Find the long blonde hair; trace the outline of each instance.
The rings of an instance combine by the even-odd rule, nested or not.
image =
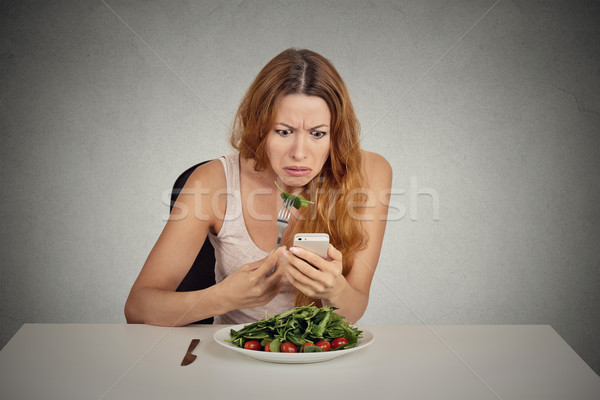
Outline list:
[[[329,234],[331,244],[343,253],[343,276],[347,275],[353,265],[356,252],[364,247],[368,239],[360,221],[356,216],[362,212],[367,197],[362,191],[365,181],[362,171],[363,158],[359,140],[360,126],[354,112],[347,88],[331,62],[324,57],[310,50],[287,49],[272,59],[259,73],[243,98],[236,115],[230,140],[233,147],[239,151],[241,157],[254,160],[256,170],[261,171],[269,165],[266,149],[267,136],[275,121],[275,115],[278,104],[285,95],[298,94],[321,97],[327,104],[331,114],[330,136],[331,140],[330,154],[321,171],[305,188],[304,197],[315,202],[314,206],[302,208],[293,233],[304,232],[323,232]],[[295,305],[303,305],[318,301],[298,292]],[[282,243],[288,246],[292,243]]]

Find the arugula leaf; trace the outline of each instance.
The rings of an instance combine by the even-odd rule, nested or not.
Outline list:
[[[276,338],[271,342],[270,349],[271,352],[280,352],[280,348],[281,342],[279,338]]]
[[[321,347],[315,346],[308,346],[303,349],[304,354],[305,353],[316,352],[321,352],[323,351]]]
[[[314,202],[308,200],[301,195],[296,195],[288,193],[282,190],[279,186],[275,180],[275,183],[277,187],[281,192],[280,196],[284,201],[284,202],[288,200],[288,199],[292,199],[293,200],[293,204],[292,204],[297,210],[298,208],[307,206],[310,204],[314,204]]]
[[[231,329],[230,334],[231,339],[226,340],[242,348],[247,340],[260,339],[263,346],[270,342],[270,348],[272,352],[278,352],[281,342],[288,341],[299,347],[308,342],[314,343],[324,339],[329,341],[338,337],[345,337],[349,343],[336,349],[339,350],[356,346],[363,332],[352,326],[340,315],[334,312],[337,307],[317,307],[311,304],[307,306],[297,307],[268,318],[248,324],[238,331]],[[308,351],[319,351],[314,348]]]

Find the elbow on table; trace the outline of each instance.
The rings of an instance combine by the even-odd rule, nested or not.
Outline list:
[[[181,318],[177,318],[170,316],[166,316],[155,310],[150,306],[137,299],[135,295],[130,294],[125,304],[124,313],[127,324],[143,324],[161,326],[169,326],[173,327],[178,326],[184,326],[188,324]]]
[[[124,307],[124,313],[126,320],[128,324],[152,324],[149,320],[150,318],[148,305],[144,301],[144,297],[141,292],[140,288],[133,288],[129,294]]]
[[[128,324],[137,324],[144,323],[143,319],[141,318],[140,313],[130,295],[125,304],[124,313],[126,320]]]

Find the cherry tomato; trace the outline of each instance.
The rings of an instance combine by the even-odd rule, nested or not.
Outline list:
[[[301,349],[301,352],[304,352],[304,349],[308,346],[315,346],[312,342],[308,342],[304,344]]]
[[[251,341],[247,341],[244,345],[244,348],[250,350],[261,350],[261,345],[259,341],[255,340],[249,340]]]
[[[347,339],[343,337],[337,337],[339,338],[335,338],[331,343],[331,346],[334,350],[335,349],[339,347],[348,343]]]
[[[289,342],[284,342],[281,344],[280,351],[283,353],[296,353],[299,351],[298,350],[295,345]]]
[[[331,346],[330,342],[329,342],[325,340],[322,340],[318,342],[317,341],[316,346],[319,347],[325,352],[330,350]]]
[[[271,342],[270,342],[266,344],[264,348],[264,351],[267,352],[271,352],[270,347]]]

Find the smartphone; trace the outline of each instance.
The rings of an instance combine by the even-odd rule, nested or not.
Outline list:
[[[294,240],[293,245],[296,247],[300,247],[316,254],[322,257],[322,258],[327,259],[327,255],[329,244],[329,235],[326,233],[299,233],[294,235]]]

